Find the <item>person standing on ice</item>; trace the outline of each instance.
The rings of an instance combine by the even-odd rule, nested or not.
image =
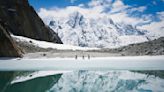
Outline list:
[[[77,55],[75,55],[75,59],[79,58],[77,56]]]
[[[83,54],[82,58],[85,59]]]
[[[88,53],[88,59],[90,59],[90,55]]]

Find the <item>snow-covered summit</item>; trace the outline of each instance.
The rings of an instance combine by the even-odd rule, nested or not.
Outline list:
[[[115,23],[110,17],[110,16],[91,17],[88,17],[81,13],[77,11],[75,11],[65,16],[59,17],[52,17],[51,19],[45,20],[47,24],[48,25],[56,32],[57,32],[64,44],[68,44],[85,47],[91,47],[108,48],[117,47],[126,45],[136,43],[144,42],[149,40],[149,39],[148,35],[147,37],[148,31],[144,30],[137,29],[137,28],[131,25],[124,24],[119,23]]]

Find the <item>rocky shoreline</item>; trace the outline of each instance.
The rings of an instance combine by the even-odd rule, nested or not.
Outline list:
[[[20,48],[24,50],[25,54],[24,55],[25,58],[37,58],[41,57],[50,58],[60,57],[62,58],[67,57],[71,58],[71,57],[75,58],[75,57],[79,58],[86,57],[84,58],[91,57],[103,57],[120,56],[141,56],[146,55],[150,56],[159,55],[164,55],[164,37],[158,39],[156,39],[152,41],[141,43],[136,44],[132,44],[127,46],[122,47],[113,49],[108,49],[90,50],[86,51],[80,50],[59,50],[51,48],[42,48],[35,45],[34,44],[32,41],[27,42],[23,41],[16,41],[16,42]]]

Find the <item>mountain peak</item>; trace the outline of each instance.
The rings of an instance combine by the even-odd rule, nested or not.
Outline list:
[[[127,45],[129,44],[141,42],[148,41],[146,34],[147,34],[147,31],[145,31],[138,29],[135,27],[131,25],[128,25],[119,23],[115,23],[111,18],[106,16],[102,17],[90,18],[86,17],[82,14],[80,12],[76,11],[68,15],[68,17],[60,19],[54,17],[53,20],[50,21],[49,25],[54,31],[58,33],[59,37],[62,39],[63,43],[68,44],[81,46],[86,47],[98,47],[102,48],[103,47],[107,48],[116,47]],[[60,29],[59,27],[60,25]]]
[[[74,27],[82,25],[84,18],[84,16],[80,13],[76,11],[77,12],[74,12],[69,15],[69,19],[67,23],[68,23],[68,26],[69,24],[72,28],[76,28]]]

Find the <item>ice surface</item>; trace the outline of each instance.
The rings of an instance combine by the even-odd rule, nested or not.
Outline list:
[[[15,70],[53,70],[164,70],[164,56],[138,56],[132,57],[129,56],[125,57],[104,57],[98,58],[82,59],[77,59],[77,60],[73,58],[54,58],[48,59],[50,58],[40,59],[29,59],[13,60],[9,60],[3,61],[5,60],[0,60],[0,70],[6,70],[4,71]]]

